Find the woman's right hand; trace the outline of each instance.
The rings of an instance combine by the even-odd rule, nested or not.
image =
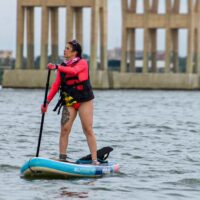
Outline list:
[[[58,68],[57,65],[50,63],[47,65],[49,70],[56,70]]]

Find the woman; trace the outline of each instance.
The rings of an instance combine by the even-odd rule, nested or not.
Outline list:
[[[94,97],[92,89],[89,78],[89,69],[86,60],[82,59],[82,49],[80,44],[75,40],[74,40],[67,43],[64,52],[64,56],[66,60],[60,65],[56,65],[51,63],[48,64],[48,69],[53,70],[57,70],[57,75],[55,80],[53,84],[47,97],[47,106],[42,105],[41,108],[42,113],[46,112],[48,105],[60,88],[60,99],[56,106],[54,110],[59,109],[63,106],[61,121],[61,129],[59,145],[59,149],[60,153],[59,158],[61,160],[66,160],[67,156],[67,152],[68,140],[71,129],[78,112],[79,114],[83,130],[86,136],[88,145],[91,153],[92,159],[92,164],[100,164],[97,160],[97,148],[95,135],[93,131],[93,101]]]

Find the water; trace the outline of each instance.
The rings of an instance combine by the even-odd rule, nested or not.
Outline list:
[[[96,135],[99,148],[109,145],[113,147],[114,151],[110,154],[110,159],[119,163],[121,167],[121,173],[97,179],[91,179],[85,178],[65,180],[28,180],[20,178],[19,174],[19,170],[23,163],[31,157],[35,155],[37,144],[41,117],[40,110],[40,105],[43,100],[44,92],[43,90],[0,89],[0,96],[0,196],[0,200],[8,200],[12,199],[17,200],[31,200],[56,199],[60,200],[69,199],[96,199],[100,200],[107,199],[131,199],[135,200],[174,199],[178,200],[187,199],[199,199],[200,191],[200,139],[199,134],[200,130],[199,121],[200,95],[199,91],[152,91],[128,90],[106,91],[95,91],[95,97],[94,128]],[[45,121],[40,152],[40,156],[49,157],[58,157],[58,145],[60,117],[50,110],[52,110],[57,98],[55,100],[50,104],[48,112],[45,117]],[[68,150],[70,156],[76,158],[88,154],[88,147],[84,136],[82,132],[79,119],[76,119],[70,138],[70,142]]]

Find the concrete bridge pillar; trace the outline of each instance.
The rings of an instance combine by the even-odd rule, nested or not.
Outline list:
[[[45,69],[47,65],[48,59],[47,61],[48,53],[48,44],[49,28],[49,8],[45,5],[43,5],[42,8],[42,19],[41,36],[41,50],[40,65],[40,69]]]
[[[31,69],[31,68],[35,67],[33,66],[34,60],[34,7],[28,7],[26,8],[27,16],[27,68]]]
[[[16,58],[16,64],[15,69],[20,69],[22,67],[23,59],[23,50],[24,34],[24,28],[25,18],[24,20],[25,12],[25,8],[21,6],[21,0],[18,0],[17,5],[17,41]]]
[[[165,0],[165,13],[160,14],[158,11],[159,4],[162,1],[156,0],[143,0],[143,5],[144,13],[137,13],[137,10],[135,8],[139,0],[121,0],[122,10],[122,46],[121,61],[120,72],[127,72],[127,64],[129,63],[131,72],[135,72],[135,56],[133,52],[135,51],[135,30],[138,28],[143,29],[144,33],[143,38],[143,63],[142,72],[145,73],[151,72],[155,73],[158,72],[157,59],[157,29],[165,29],[166,34],[165,41],[165,57],[164,59],[165,63],[164,72],[167,73],[171,72],[178,73],[180,72],[180,67],[184,70],[183,66],[180,66],[179,60],[179,51],[180,53],[179,44],[179,33],[180,29],[185,29],[188,31],[187,46],[187,61],[185,73],[200,73],[200,24],[199,20],[200,14],[200,0],[192,1],[194,0],[187,0],[188,12],[182,14],[180,10],[180,5],[181,1],[179,0],[169,1],[171,0]],[[149,61],[151,61],[151,65],[149,65]]]
[[[17,47],[16,64],[15,69],[22,69],[23,61],[24,35],[24,31],[25,15],[26,13],[27,29],[26,31],[27,35],[27,65],[29,69],[34,68],[34,7],[42,7],[41,32],[41,40],[40,69],[45,69],[48,61],[49,36],[51,31],[51,61],[55,63],[58,59],[58,7],[66,7],[66,42],[76,38],[83,45],[83,8],[91,8],[91,40],[89,41],[91,45],[90,54],[90,68],[96,71],[97,67],[97,55],[98,45],[100,42],[100,59],[99,68],[103,70],[107,68],[107,0],[84,0],[80,1],[68,0],[58,0],[60,1],[52,0],[44,0],[40,1],[30,0],[31,1],[23,0],[18,0],[17,9]],[[49,30],[50,25],[51,25],[51,29]]]
[[[197,20],[197,29],[195,31],[195,72],[198,74],[200,74],[200,20]],[[199,19],[200,19],[200,0],[196,1],[196,11],[197,15],[196,18]]]
[[[187,70],[186,68],[187,73],[193,73],[194,67],[194,50],[195,28],[194,20],[195,16],[193,1],[192,0],[188,0],[188,4],[189,18],[190,23],[188,25],[188,51],[187,66]]]
[[[81,43],[83,48],[84,48],[83,45],[83,8],[76,8],[75,11],[76,27],[75,25],[76,29],[75,31],[76,33],[76,37],[75,37],[80,43],[80,45]]]
[[[50,9],[51,25],[51,53],[52,57],[51,58],[52,62],[57,62],[59,54],[58,56],[58,9],[57,7],[53,7],[51,8]]]
[[[136,71],[135,64],[135,57],[136,51],[135,53],[136,40],[135,42],[136,33],[135,29],[133,29],[129,30],[129,34],[128,32],[130,38],[129,41],[130,39],[129,44],[130,42],[129,49],[129,54],[130,64],[129,68],[130,72],[134,72]],[[130,3],[130,12],[135,13],[136,13],[136,0],[132,0]]]

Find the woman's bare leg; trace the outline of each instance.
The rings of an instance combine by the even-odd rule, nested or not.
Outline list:
[[[61,131],[60,135],[59,148],[60,154],[66,155],[67,151],[68,141],[69,136],[72,126],[77,114],[77,111],[72,107],[68,107],[64,106],[63,108],[61,120]]]
[[[96,139],[95,135],[93,131],[93,102],[92,100],[87,102],[81,103],[81,106],[79,108],[79,114],[81,121],[83,130],[86,136],[89,148],[92,156],[92,160],[96,160],[97,158],[96,150],[97,151]]]

